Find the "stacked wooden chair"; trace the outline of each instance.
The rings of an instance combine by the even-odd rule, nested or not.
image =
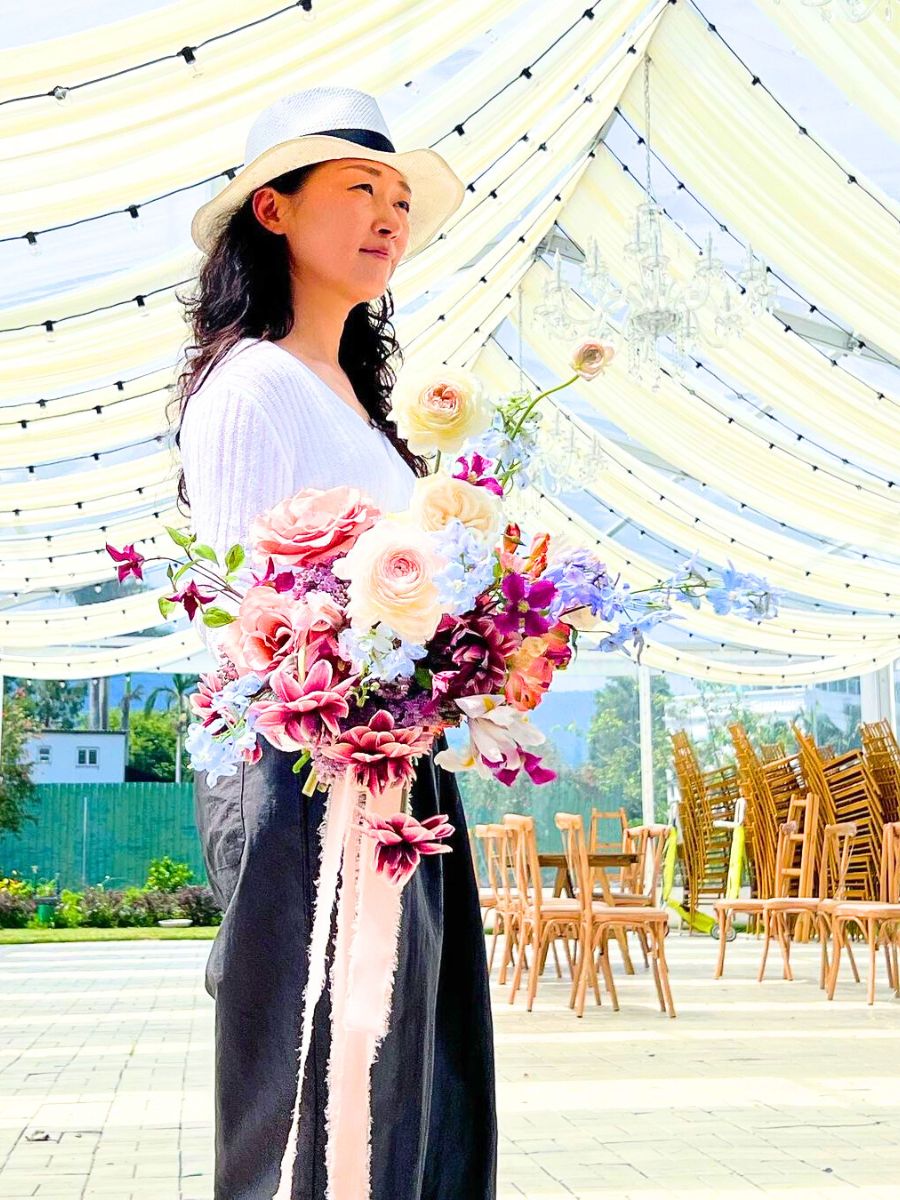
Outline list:
[[[859,728],[864,757],[881,795],[883,820],[886,824],[900,822],[900,748],[891,725],[886,719],[878,722],[860,724]]]
[[[824,758],[813,740],[795,725],[793,730],[798,743],[801,770],[805,787],[819,794],[824,824],[853,823],[857,829],[846,880],[847,900],[874,901],[879,896],[879,870],[884,822],[879,788],[861,750],[852,749],[840,755]]]
[[[672,733],[673,762],[680,798],[678,813],[682,834],[682,865],[685,893],[685,906],[693,918],[703,899],[715,899],[724,896],[728,871],[732,832],[720,823],[733,823],[740,787],[737,772],[733,767],[724,767],[705,772],[701,770],[694,747],[684,730]]]

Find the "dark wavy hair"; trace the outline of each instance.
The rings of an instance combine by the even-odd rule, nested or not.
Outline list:
[[[178,410],[168,415],[178,448],[185,411],[190,398],[218,362],[236,342],[245,337],[281,340],[289,334],[294,320],[286,239],[265,229],[252,211],[252,196],[224,224],[199,273],[196,290],[190,297],[178,296],[191,326],[192,342],[187,349],[185,366],[180,374],[167,408]],[[402,365],[402,353],[391,322],[394,301],[388,289],[379,299],[352,307],[342,330],[338,359],[372,424],[383,431],[417,477],[428,473],[426,460],[412,452],[387,415],[396,376],[388,361],[396,355]],[[284,195],[296,195],[319,164],[311,164],[278,176],[268,184]],[[179,468],[177,497],[178,507],[190,508],[183,471]]]

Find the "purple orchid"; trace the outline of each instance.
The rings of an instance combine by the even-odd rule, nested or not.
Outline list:
[[[118,550],[106,542],[106,549],[109,555],[119,564],[117,568],[118,581],[121,583],[131,573],[138,579],[143,579],[142,564],[145,560],[144,556],[134,550],[134,544],[129,544]]]
[[[493,617],[495,628],[504,634],[516,634],[522,631],[524,636],[539,636],[549,629],[553,621],[540,612],[550,606],[557,592],[556,586],[550,580],[540,579],[533,583],[525,576],[517,572],[512,572],[504,577],[501,586],[503,594],[508,602],[507,607]]]
[[[172,596],[166,597],[170,601],[182,604],[190,620],[193,620],[199,606],[210,603],[217,598],[215,594],[206,595],[201,592],[196,582],[192,580],[186,587]]]
[[[456,461],[457,470],[453,474],[453,478],[461,479],[475,486],[484,487],[498,495],[503,496],[503,487],[494,475],[492,462],[475,451],[470,458],[463,456],[458,457]]]

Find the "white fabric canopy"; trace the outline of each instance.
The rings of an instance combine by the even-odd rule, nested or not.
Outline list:
[[[896,138],[900,111],[900,21],[879,19],[880,12],[870,19],[857,22],[824,20],[821,10],[790,0],[755,0],[758,7],[788,34],[799,51],[811,60],[841,88],[849,100],[876,120],[888,134]]]
[[[669,6],[651,46],[651,145],[712,209],[808,297],[883,350],[900,357],[896,309],[900,286],[900,207],[848,164],[845,171],[834,163],[761,88],[753,86],[749,75],[686,2]],[[644,129],[642,78],[634,75],[618,106],[637,129]],[[878,200],[846,179],[854,174]],[[823,131],[809,130],[821,143]]]

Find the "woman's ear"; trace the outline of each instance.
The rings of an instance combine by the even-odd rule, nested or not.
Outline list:
[[[283,222],[284,210],[286,198],[269,185],[264,185],[256,190],[252,195],[251,206],[254,215],[261,225],[270,232],[277,234],[284,234]]]

